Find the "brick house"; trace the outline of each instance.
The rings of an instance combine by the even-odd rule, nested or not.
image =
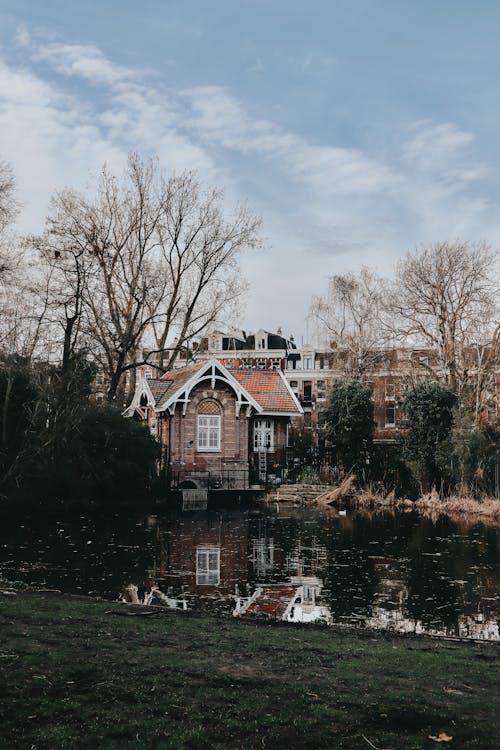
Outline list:
[[[151,368],[140,371],[133,399],[124,415],[147,423],[151,432],[161,445],[161,471],[170,486],[186,489],[206,488],[245,489],[252,484],[266,481],[270,474],[279,474],[285,465],[289,420],[301,414],[303,410],[281,371],[247,369],[229,370],[216,358],[165,373],[161,378],[153,378]]]

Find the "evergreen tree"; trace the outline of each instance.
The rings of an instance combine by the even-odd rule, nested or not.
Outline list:
[[[365,480],[367,476],[372,448],[372,437],[374,426],[374,406],[371,389],[367,385],[357,381],[336,382],[331,389],[328,404],[323,413],[322,419],[325,430],[325,436],[333,449],[333,454],[341,473],[355,472],[359,480]]]
[[[433,486],[441,489],[445,478],[442,468],[443,449],[449,437],[453,423],[454,411],[457,404],[457,396],[450,388],[439,383],[424,381],[410,388],[404,393],[403,404],[407,433],[404,440],[404,455],[422,491],[429,491]]]

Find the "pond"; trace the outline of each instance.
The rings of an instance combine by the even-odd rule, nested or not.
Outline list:
[[[297,622],[321,621],[378,629],[500,641],[500,527],[479,522],[454,521],[447,517],[423,518],[414,513],[382,513],[348,512],[346,516],[322,514],[312,510],[282,507],[188,511],[149,516],[132,521],[117,517],[100,520],[83,517],[70,521],[7,524],[4,520],[0,532],[0,576],[7,580],[111,599],[143,597],[185,609],[210,609],[243,617],[251,615]]]

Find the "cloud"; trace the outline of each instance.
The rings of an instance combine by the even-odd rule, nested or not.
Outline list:
[[[455,123],[434,123],[430,121],[421,121],[414,124],[412,128],[414,135],[403,146],[402,154],[405,162],[413,169],[434,174],[440,173],[442,177],[453,181],[458,180],[466,182],[477,180],[484,176],[484,169],[471,160],[468,147],[474,143],[474,135],[458,128]]]
[[[316,192],[324,193],[370,193],[396,183],[399,179],[388,166],[364,155],[361,151],[354,149],[311,144],[297,135],[282,130],[268,120],[251,120],[238,100],[221,87],[206,86],[192,88],[181,93],[189,103],[191,115],[187,125],[202,139],[245,154],[255,154],[267,159],[280,162],[283,169],[298,182],[303,182]]]
[[[252,255],[243,268],[254,287],[247,306],[245,325],[270,325],[266,319],[276,306],[276,279],[280,278],[280,322],[298,331],[311,294],[321,291],[322,280],[332,273],[358,269],[363,265],[375,266],[379,273],[390,273],[395,259],[403,252],[420,243],[458,237],[479,239],[495,233],[500,226],[483,181],[492,176],[475,157],[475,136],[451,122],[418,121],[392,144],[391,153],[334,142],[314,142],[267,119],[252,116],[248,106],[230,90],[220,86],[193,86],[179,90],[146,71],[115,64],[93,45],[73,45],[53,39],[43,40],[21,26],[17,36],[27,62],[21,67],[0,58],[0,158],[10,161],[17,176],[23,208],[23,231],[41,231],[51,192],[69,185],[83,190],[106,160],[112,171],[120,172],[130,149],[147,155],[155,152],[167,170],[197,169],[208,183],[227,186],[231,203],[247,199],[256,211],[262,213],[269,251]]]
[[[139,73],[131,69],[111,63],[98,48],[92,45],[77,45],[57,43],[39,45],[34,51],[32,57],[35,61],[48,63],[53,69],[67,77],[78,76],[94,84],[111,84],[139,78]]]
[[[15,40],[16,44],[20,47],[29,47],[31,40],[31,36],[27,28],[22,24],[17,27],[15,36]]]

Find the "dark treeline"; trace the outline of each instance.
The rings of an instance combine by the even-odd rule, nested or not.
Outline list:
[[[2,357],[0,361],[0,497],[4,502],[10,500],[24,508],[40,508],[44,510],[116,509],[137,506],[152,486],[157,448],[147,429],[130,420],[124,419],[116,407],[106,403],[95,403],[89,400],[90,386],[93,370],[84,357],[77,357],[64,373],[61,368],[32,363],[17,357]]]
[[[53,194],[45,226],[41,234],[21,237],[12,230],[19,210],[15,195],[15,178],[8,164],[0,161],[0,496],[44,506],[109,506],[119,499],[120,507],[150,490],[157,454],[156,444],[146,429],[120,415],[133,390],[135,369],[152,358],[161,369],[170,369],[180,351],[211,322],[232,310],[245,286],[237,263],[241,250],[259,245],[259,219],[243,206],[227,213],[220,190],[204,187],[194,173],[186,172],[166,178],[158,163],[130,154],[122,176],[115,176],[104,166],[92,192],[81,193],[69,188]],[[105,404],[89,398],[92,379],[96,373],[103,384]]]
[[[485,423],[479,427],[470,408],[461,403],[456,391],[448,385],[431,380],[423,381],[407,387],[402,394],[401,401],[405,428],[403,436],[392,444],[377,444],[373,442],[374,420],[374,404],[370,387],[358,381],[337,382],[331,389],[328,404],[322,415],[323,427],[322,433],[323,445],[341,478],[353,474],[358,487],[378,485],[382,491],[415,498],[434,489],[442,496],[447,495],[481,498],[487,496],[500,496],[500,428],[495,424]]]

